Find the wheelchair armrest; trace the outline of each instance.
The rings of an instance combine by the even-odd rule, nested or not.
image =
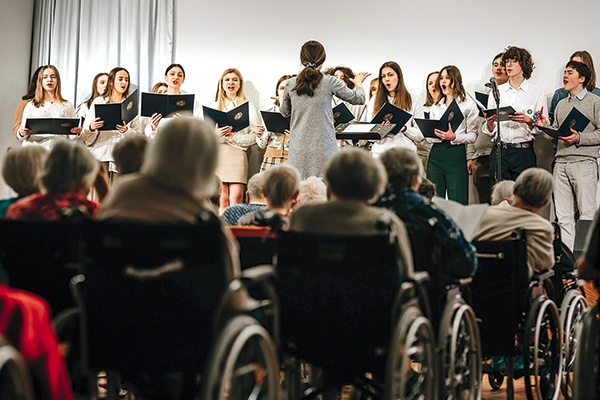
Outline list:
[[[249,281],[253,283],[260,283],[270,279],[273,279],[275,275],[275,269],[272,265],[264,264],[251,267],[243,270],[241,276],[243,282]]]
[[[555,275],[555,271],[553,269],[549,269],[549,270],[542,272],[538,272],[533,275],[531,279],[532,282],[543,281],[549,279]]]
[[[428,272],[424,271],[415,271],[411,276],[407,278],[408,281],[412,281],[418,284],[419,285],[424,285],[425,283],[430,281],[430,276]]]

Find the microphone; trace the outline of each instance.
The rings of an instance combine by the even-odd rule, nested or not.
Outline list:
[[[496,104],[499,104],[500,99],[498,87],[496,78],[495,77],[491,77],[493,78],[490,78],[490,82],[492,90],[492,93]]]

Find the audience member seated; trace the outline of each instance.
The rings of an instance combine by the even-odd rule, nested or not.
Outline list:
[[[41,193],[33,194],[17,201],[7,209],[6,219],[34,219],[57,220],[76,211],[85,216],[91,217],[96,211],[98,207],[97,203],[86,198],[98,174],[99,164],[90,152],[80,144],[67,140],[58,140],[50,152],[44,166],[44,171],[41,178],[43,189]]]
[[[277,231],[289,228],[289,215],[299,196],[301,179],[299,171],[294,167],[288,164],[279,164],[271,167],[264,172],[263,181],[263,192],[267,203],[266,207],[251,212],[239,218],[239,225],[268,226]]]
[[[2,166],[2,175],[6,184],[12,188],[18,196],[0,200],[0,218],[4,217],[9,206],[17,200],[21,198],[41,191],[41,177],[44,165],[48,155],[48,150],[41,146],[28,146],[30,147],[9,148],[4,158]]]
[[[540,272],[552,268],[555,260],[553,247],[554,231],[552,224],[537,213],[550,202],[553,189],[553,177],[548,171],[538,168],[529,168],[522,172],[515,181],[511,203],[503,202],[496,206],[488,208],[479,227],[472,241],[493,241],[510,240],[515,229],[523,228],[526,234],[527,248],[527,258],[528,272],[530,277],[536,272]]]
[[[369,235],[386,233],[392,230],[396,232],[402,265],[403,276],[410,276],[413,272],[413,258],[407,232],[404,223],[393,213],[388,210],[377,207],[369,206],[369,202],[375,200],[383,193],[387,180],[385,171],[380,162],[372,158],[368,152],[363,149],[345,148],[330,159],[326,167],[325,178],[329,192],[329,202],[321,204],[305,205],[298,208],[293,214],[291,220],[290,230],[317,234],[338,235]]]
[[[59,352],[59,347],[50,318],[51,312],[46,301],[34,294],[21,290],[12,288],[0,282],[0,332],[10,344],[18,350],[26,361],[33,379],[36,398],[41,399],[64,400],[70,400],[74,398],[64,360]]]
[[[263,186],[264,172],[262,172],[254,175],[248,180],[245,203],[238,204],[227,207],[221,216],[225,223],[231,226],[238,225],[238,221],[240,217],[253,211],[264,208],[266,205],[266,199],[263,192]]]
[[[220,203],[220,199],[223,189],[223,183],[221,179],[218,175],[215,174],[214,178],[215,184],[213,193],[209,196],[210,203],[216,206],[217,210],[218,210]]]
[[[393,212],[405,223],[411,242],[415,269],[428,272],[431,276],[430,293],[433,314],[440,317],[445,303],[445,286],[452,281],[472,276],[477,266],[477,260],[474,247],[466,240],[458,227],[434,204],[416,192],[420,185],[424,172],[419,156],[413,151],[403,148],[393,148],[384,152],[379,159],[388,173],[388,181],[385,192],[374,205],[386,208]]]
[[[298,198],[298,202],[295,207],[296,208],[301,205],[310,204],[319,204],[327,202],[327,187],[321,178],[314,176],[312,176],[300,182],[300,193]]]
[[[124,175],[140,171],[144,161],[145,153],[149,140],[146,135],[134,133],[136,134],[129,134],[124,136],[123,139],[116,144],[112,152],[119,175]]]
[[[584,288],[587,301],[590,306],[594,305],[599,300],[600,276],[600,259],[598,256],[598,251],[600,247],[600,210],[597,211],[591,228],[589,232],[584,252],[577,261],[576,265],[578,277],[593,283],[589,284],[586,284]],[[595,286],[595,293],[591,290],[590,285]]]
[[[428,179],[424,177],[420,185],[417,190],[418,193],[423,196],[430,200],[431,200],[435,197],[436,193],[436,187],[434,183]]]
[[[193,118],[181,117],[172,120],[159,131],[155,141],[149,145],[147,156],[140,173],[120,177],[113,186],[96,218],[100,220],[113,220],[164,223],[176,223],[181,222],[193,224],[204,212],[214,213],[214,207],[210,202],[209,198],[214,191],[214,182],[215,170],[218,157],[218,142],[214,129],[204,122]],[[233,237],[228,230],[223,230],[227,244],[226,255],[229,279],[239,276],[239,259],[237,246]]]
[[[510,198],[513,192],[515,182],[511,180],[504,180],[497,183],[493,186],[490,198],[491,205],[497,205],[504,201],[510,203]]]

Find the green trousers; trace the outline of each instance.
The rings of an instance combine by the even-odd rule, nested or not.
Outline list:
[[[447,141],[434,144],[430,152],[427,169],[427,178],[435,184],[437,196],[444,197],[447,195],[448,199],[456,201],[463,204],[468,204],[468,173],[466,165],[466,149],[465,145],[452,145]]]

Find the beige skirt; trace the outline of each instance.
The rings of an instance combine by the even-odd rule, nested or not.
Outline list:
[[[224,183],[239,183],[246,184],[247,182],[248,166],[247,156],[245,151],[233,147],[222,142],[219,149],[219,158],[216,173]]]

